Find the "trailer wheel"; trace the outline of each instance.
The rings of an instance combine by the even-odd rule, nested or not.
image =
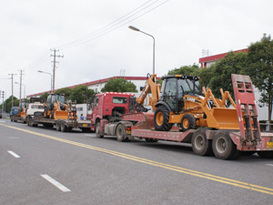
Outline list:
[[[257,152],[260,157],[263,158],[273,158],[273,151],[259,151]]]
[[[61,130],[60,127],[60,123],[61,122],[57,121],[55,127],[56,125],[56,131],[60,131]]]
[[[239,157],[239,152],[236,148],[236,146],[231,139],[228,132],[226,131],[218,131],[215,136],[213,140],[212,145],[213,152],[216,157],[220,159],[234,159],[238,157]]]
[[[102,137],[104,136],[101,130],[101,124],[99,120],[96,124],[96,129],[95,134],[96,132],[96,137],[100,138],[104,138]]]
[[[183,132],[184,132],[190,129],[195,129],[196,127],[196,120],[193,115],[189,114],[185,114],[182,118],[181,123],[181,127]]]
[[[192,138],[191,141],[193,152],[197,155],[203,156],[212,155],[212,141],[207,139],[206,134],[206,129],[199,129],[194,133]]]
[[[67,132],[67,127],[64,122],[59,123],[61,124],[61,131],[63,132]]]
[[[126,129],[124,125],[123,124],[119,124],[116,129],[117,140],[120,142],[124,142],[126,139],[126,135],[125,137],[126,133]]]
[[[169,113],[166,107],[162,106],[159,106],[156,110],[154,114],[154,121],[155,129],[159,131],[169,131],[172,127],[173,124],[171,123],[169,123]]]

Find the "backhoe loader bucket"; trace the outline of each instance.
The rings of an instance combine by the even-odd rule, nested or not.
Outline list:
[[[61,119],[66,120],[68,118],[68,114],[67,111],[55,111],[55,118],[56,120]]]
[[[217,107],[215,107],[211,109],[212,114],[211,119],[208,115],[207,122],[209,127],[213,127],[217,129],[231,129],[238,130],[239,128],[239,124],[236,109],[223,108]]]

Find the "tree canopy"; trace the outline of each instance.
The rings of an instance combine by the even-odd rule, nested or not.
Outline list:
[[[8,114],[10,112],[12,105],[12,96],[11,96],[5,100],[4,105],[5,110]],[[17,99],[14,95],[13,100],[13,106],[19,106],[19,99]],[[2,109],[3,104],[1,104],[0,106]]]
[[[249,46],[248,51],[247,60],[248,64],[243,71],[250,76],[254,84],[259,90],[261,93],[261,98],[259,101],[268,105],[268,119],[270,122],[272,113],[273,93],[273,41],[270,35],[268,37],[265,33],[260,41],[253,43]]]
[[[127,79],[120,78],[114,79],[112,78],[106,83],[104,88],[100,91],[105,92],[137,92],[136,86],[135,84],[131,82],[126,80]]]
[[[199,73],[200,80],[202,85],[211,88],[213,93],[217,98],[221,97],[220,90],[221,87],[224,91],[229,91],[232,95],[233,93],[233,89],[231,77],[231,74],[238,74],[242,73],[243,68],[245,68],[247,63],[246,58],[247,58],[247,54],[243,52],[236,53],[232,52],[230,52],[222,59],[216,62],[215,64],[208,68],[201,69]]]
[[[183,66],[179,68],[176,68],[172,70],[169,70],[167,75],[175,75],[179,74],[187,76],[198,76],[199,72],[200,69],[199,69],[198,65],[195,64],[191,66]]]
[[[94,97],[95,93],[94,90],[91,90],[87,88],[89,87],[85,85],[81,85],[79,86],[78,86],[73,89],[72,90],[70,97],[70,98],[72,101],[76,101],[77,103],[78,104],[87,103],[90,98]]]

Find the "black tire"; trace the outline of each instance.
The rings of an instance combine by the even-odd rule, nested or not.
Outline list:
[[[119,124],[116,129],[116,133],[117,139],[119,142],[123,142],[126,141],[126,129],[124,125],[123,124]]]
[[[67,127],[64,122],[61,122],[61,132],[67,132]]]
[[[30,126],[30,117],[28,115],[26,119],[27,125],[28,126]]]
[[[56,123],[56,131],[60,131],[61,130],[60,123],[58,120]]]
[[[184,132],[190,129],[195,129],[196,127],[196,120],[194,116],[190,114],[185,114],[182,118],[181,123],[181,127],[183,132]]]
[[[260,157],[263,158],[273,158],[273,151],[259,151],[257,152]]]
[[[196,155],[205,156],[211,155],[213,154],[212,147],[212,141],[207,139],[206,134],[206,129],[199,129],[194,133],[192,138],[191,141],[193,151]]]
[[[169,123],[169,112],[167,108],[163,106],[158,106],[154,114],[154,121],[155,129],[158,131],[169,131],[171,129],[173,124],[171,123]]]
[[[101,124],[99,120],[96,124],[96,129],[95,134],[96,132],[96,137],[101,138],[105,137],[104,136],[101,130]]]
[[[236,148],[236,146],[231,139],[229,135],[228,131],[218,131],[215,136],[212,143],[212,147],[214,155],[219,159],[225,159],[223,160],[230,159],[234,159],[238,157],[239,157],[239,152]]]

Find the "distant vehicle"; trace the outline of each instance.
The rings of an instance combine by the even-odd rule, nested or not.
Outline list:
[[[17,122],[17,116],[19,112],[19,107],[15,106],[11,108],[10,114],[10,118],[12,122],[15,121],[13,122]]]

